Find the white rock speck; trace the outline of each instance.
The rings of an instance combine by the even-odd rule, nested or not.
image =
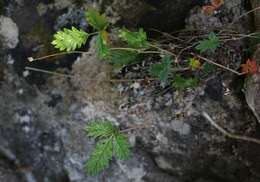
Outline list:
[[[18,35],[19,37],[19,31],[17,26],[16,23],[14,23],[12,19],[8,17],[2,16],[0,16],[0,42],[2,42],[3,49],[4,48],[9,49],[12,49],[16,47],[19,41]]]

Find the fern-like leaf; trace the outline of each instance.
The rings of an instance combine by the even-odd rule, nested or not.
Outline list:
[[[100,14],[96,9],[91,9],[86,12],[86,18],[88,23],[94,28],[99,31],[105,30],[109,24],[107,20],[107,19],[104,14]]]
[[[145,33],[143,30],[144,29],[139,29],[139,31],[137,32],[132,32],[126,29],[122,29],[121,31],[120,29],[119,35],[119,39],[120,37],[123,41],[127,42],[128,45],[133,48],[147,48],[148,44],[146,31]]]
[[[212,32],[208,35],[207,39],[206,39],[199,41],[198,45],[195,48],[201,52],[202,53],[209,51],[210,52],[214,53],[215,51],[220,45],[219,37],[213,32]]]
[[[118,134],[114,137],[113,147],[114,151],[116,157],[121,160],[125,160],[129,158],[129,145],[128,140],[126,136],[120,133]]]
[[[182,77],[179,75],[175,75],[173,79],[173,85],[176,89],[180,90],[184,90],[188,88],[193,88],[197,87],[198,83],[198,79],[196,78],[186,78]]]
[[[108,137],[114,134],[114,133],[117,129],[111,122],[107,121],[95,121],[91,122],[86,128],[86,131],[89,137],[97,138],[102,137]]]
[[[64,50],[68,51],[72,51],[78,48],[79,48],[86,43],[87,40],[89,35],[88,33],[82,30],[78,30],[74,27],[73,26],[71,30],[66,28],[63,29],[63,31],[59,31],[55,34],[54,35],[54,39],[52,42],[53,45],[61,51],[65,51]]]
[[[128,159],[129,155],[129,144],[127,138],[124,134],[120,132],[119,128],[113,125],[112,124],[111,122],[107,121],[95,121],[97,122],[92,122],[87,126],[86,130],[89,136],[99,140],[96,145],[95,149],[92,152],[90,157],[85,166],[87,171],[90,175],[97,175],[101,170],[105,169],[108,165],[114,154],[118,159],[124,160]]]
[[[109,162],[112,158],[113,154],[113,140],[110,138],[102,140],[98,142],[97,143],[95,148],[92,152],[90,158],[87,162],[85,167],[87,171],[88,174],[92,175],[96,175],[101,171],[105,169],[109,164]]]
[[[132,51],[122,50],[113,50],[113,52],[112,50],[109,58],[110,62],[110,63],[117,67],[119,67],[130,64],[134,63],[138,61],[138,55],[139,57],[138,53]]]
[[[151,75],[155,77],[159,78],[160,81],[164,82],[168,81],[167,80],[171,75],[171,67],[172,69],[171,65],[172,61],[170,57],[169,56],[165,56],[162,60],[162,62],[160,63],[151,65],[150,70],[149,70]]]
[[[214,72],[216,68],[214,65],[208,63],[204,63],[202,67],[202,69],[205,75],[208,75]]]

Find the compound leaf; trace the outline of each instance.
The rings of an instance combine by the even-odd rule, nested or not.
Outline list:
[[[128,159],[129,155],[129,145],[127,137],[122,133],[120,131],[118,127],[114,126],[111,122],[107,121],[97,121],[89,124],[86,129],[88,136],[92,137],[99,140],[96,145],[95,149],[92,152],[85,166],[87,172],[91,175],[97,175],[97,174],[108,166],[111,159],[112,159],[113,155],[119,159],[124,160]]]
[[[172,69],[171,65],[172,61],[170,57],[169,56],[165,56],[162,60],[162,62],[160,63],[151,65],[150,70],[149,70],[151,75],[155,77],[159,78],[159,80],[163,82],[167,81],[167,80],[171,74],[171,67]]]
[[[145,33],[143,30],[144,29],[139,29],[139,31],[137,32],[132,32],[126,29],[122,29],[121,31],[120,29],[119,35],[119,39],[120,37],[123,41],[127,42],[128,45],[133,48],[145,48],[148,46],[147,37],[146,31]]]
[[[199,41],[198,45],[195,48],[201,52],[202,53],[209,51],[210,52],[214,53],[216,49],[220,46],[220,42],[218,37],[214,32],[210,32],[207,38],[208,39],[206,39]]]
[[[213,72],[216,68],[214,65],[208,63],[204,63],[202,67],[203,72],[207,75],[208,75]]]
[[[110,138],[102,140],[101,140],[97,142],[95,149],[93,150],[89,159],[86,164],[85,168],[86,168],[88,174],[92,175],[96,175],[101,171],[108,167],[109,163],[112,158],[113,154],[113,140]]]
[[[107,20],[107,19],[104,14],[100,14],[96,9],[90,9],[86,12],[85,16],[86,15],[87,22],[94,28],[100,31],[105,30],[109,24]]]
[[[139,54],[135,52],[131,51],[123,50],[113,50],[112,52],[111,50],[110,59],[110,63],[114,65],[115,66],[121,67],[122,66],[134,63],[137,61]]]
[[[59,31],[55,34],[54,35],[54,39],[52,42],[53,45],[61,51],[65,51],[64,50],[68,51],[72,51],[78,48],[79,48],[86,43],[87,40],[89,35],[88,33],[82,30],[78,30],[74,27],[73,26],[71,30],[66,28],[63,29],[63,31]]]
[[[175,88],[180,90],[184,90],[188,88],[195,88],[198,84],[198,79],[196,78],[184,78],[179,75],[175,75],[173,79],[173,84]]]
[[[113,135],[113,134],[117,129],[111,122],[107,121],[95,121],[91,122],[86,128],[86,131],[89,137],[95,137],[93,138],[104,137],[108,137],[112,135]]]
[[[125,160],[129,158],[129,145],[128,140],[126,136],[120,133],[117,133],[119,134],[115,135],[113,144],[114,152],[116,157],[121,160]]]

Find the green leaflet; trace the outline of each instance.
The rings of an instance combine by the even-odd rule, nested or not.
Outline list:
[[[97,37],[96,44],[96,49],[98,57],[103,58],[109,55],[109,49],[107,45],[107,40],[106,35],[107,37],[107,33],[106,31],[103,31],[99,32],[99,33]]]
[[[109,139],[105,139],[97,142],[95,149],[93,150],[90,157],[85,166],[86,169],[88,174],[93,175],[97,175],[99,172],[107,167],[108,167],[109,163],[112,158],[113,154],[113,140]]]
[[[198,83],[198,79],[196,78],[184,78],[179,75],[175,75],[173,79],[173,85],[176,89],[180,90],[184,90],[188,88],[193,88],[197,87]]]
[[[171,65],[172,61],[170,57],[171,56],[165,56],[162,60],[162,62],[160,63],[151,65],[150,69],[149,70],[151,75],[155,77],[159,78],[160,81],[165,82],[166,82],[169,77],[170,77],[171,73],[172,66]]]
[[[126,29],[122,29],[121,31],[120,29],[119,35],[119,39],[120,37],[123,41],[127,42],[128,45],[133,48],[147,48],[148,44],[147,40],[147,36],[146,32],[143,31],[143,29],[139,29],[139,31],[137,32],[132,32]]]
[[[215,51],[220,45],[219,39],[217,35],[213,32],[212,32],[208,35],[207,39],[206,39],[199,41],[198,45],[195,48],[201,52],[202,53],[209,51],[210,52],[214,53]]]
[[[68,51],[72,51],[80,47],[85,44],[88,38],[89,34],[82,30],[78,30],[74,27],[70,30],[66,28],[63,29],[63,31],[59,31],[55,34],[54,35],[54,39],[52,42],[52,43],[55,47],[61,51],[65,51],[64,50]]]
[[[204,63],[202,67],[202,71],[207,75],[208,75],[214,71],[215,69],[216,71],[216,67],[213,65],[208,63]]]
[[[111,122],[105,121],[93,121],[93,122],[89,124],[86,128],[86,131],[89,137],[97,138],[100,137],[107,137],[113,135],[113,133],[118,129],[114,126],[113,126]]]
[[[134,63],[138,61],[138,58],[139,54],[135,52],[131,51],[123,50],[112,50],[110,55],[109,58],[110,63],[117,67],[118,65],[118,67],[122,67],[122,66]]]
[[[89,159],[86,164],[85,167],[88,174],[92,175],[96,175],[101,171],[105,169],[109,164],[109,163],[113,156],[114,156],[121,160],[125,160],[129,158],[129,145],[127,137],[122,133],[120,131],[118,127],[114,126],[111,122],[107,121],[94,121],[88,125],[86,129],[88,136],[92,137],[98,140],[98,141],[95,148],[92,152]]]
[[[119,133],[116,135],[115,136],[113,144],[113,147],[115,155],[118,159],[123,160],[127,160],[129,157],[129,145],[127,137],[124,135]]]
[[[105,30],[108,26],[109,24],[104,14],[101,15],[97,10],[93,9],[89,9],[85,14],[86,16],[87,22],[94,28],[99,31]]]

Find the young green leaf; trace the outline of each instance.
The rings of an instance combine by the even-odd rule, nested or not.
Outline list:
[[[192,58],[190,58],[189,61],[189,65],[192,70],[195,70],[200,68],[201,67],[201,63],[199,59],[197,59],[194,57]]]
[[[106,31],[103,31],[99,32],[99,33],[97,37],[96,43],[96,47],[97,55],[101,58],[103,58],[109,55],[109,49],[107,45],[107,33]]]
[[[208,63],[204,63],[202,67],[203,72],[207,75],[213,72],[216,68],[214,65]]]
[[[138,61],[138,58],[139,54],[135,52],[131,51],[123,50],[112,50],[109,58],[111,64],[114,64],[112,65],[120,67],[122,66],[134,63]]]
[[[86,15],[87,22],[94,28],[99,31],[105,30],[108,26],[109,24],[107,20],[107,19],[104,14],[101,15],[97,10],[93,9],[89,9],[86,13],[85,15]]]
[[[180,90],[184,90],[188,88],[193,88],[197,87],[198,83],[198,79],[196,78],[184,78],[179,75],[175,75],[173,79],[173,85],[176,89]]]
[[[122,29],[121,31],[120,29],[119,35],[119,39],[120,37],[123,41],[127,42],[128,45],[133,48],[145,48],[148,46],[147,37],[146,31],[145,33],[143,30],[144,29],[139,29],[139,31],[137,32],[132,32],[126,29]]]
[[[151,65],[150,69],[149,70],[151,75],[155,77],[159,78],[160,81],[165,82],[166,82],[169,77],[170,77],[171,73],[171,67],[172,69],[171,65],[172,61],[170,57],[169,56],[165,56],[162,60],[162,62],[160,63]]]
[[[80,47],[85,44],[88,38],[89,34],[82,30],[78,30],[74,27],[73,26],[71,30],[70,30],[66,28],[63,29],[63,31],[59,31],[55,34],[54,35],[54,39],[52,42],[53,45],[61,51],[65,51],[64,50],[68,51],[72,51]]]
[[[212,32],[208,35],[207,39],[206,39],[199,41],[198,45],[195,48],[201,52],[202,53],[209,51],[210,52],[214,53],[216,49],[220,46],[220,42],[218,36],[213,32]]]
[[[86,128],[86,132],[87,132],[89,137],[99,138],[100,137],[108,137],[114,134],[115,131],[117,131],[117,129],[111,122],[107,121],[94,121],[90,123]]]
[[[121,160],[125,160],[129,158],[129,145],[128,140],[126,136],[120,133],[119,132],[116,136],[115,134],[114,143],[113,141],[114,152],[116,157]]]
[[[97,143],[96,147],[92,152],[90,157],[85,166],[87,171],[90,175],[97,175],[101,170],[105,169],[108,165],[114,154],[118,159],[124,160],[128,159],[129,155],[129,144],[127,138],[124,134],[120,132],[119,128],[113,125],[112,124],[111,122],[107,121],[95,121],[97,122],[93,122],[87,126],[86,130],[89,136],[99,140]]]
[[[97,144],[95,148],[92,152],[90,158],[87,162],[85,167],[87,171],[88,174],[92,175],[96,175],[101,171],[105,169],[109,164],[110,160],[112,159],[113,153],[113,140],[110,138],[109,138],[97,142]]]

